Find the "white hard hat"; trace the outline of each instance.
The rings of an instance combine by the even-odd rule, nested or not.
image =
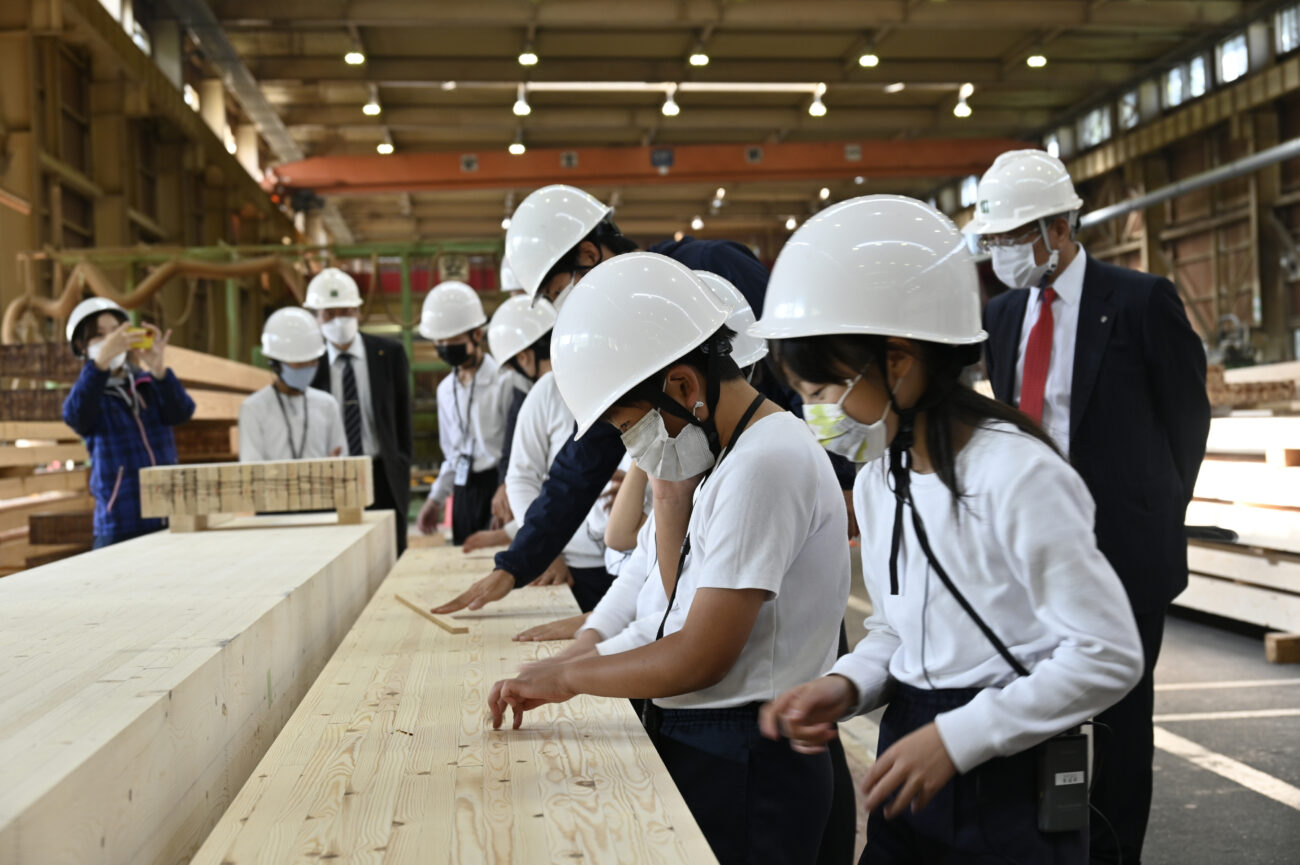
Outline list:
[[[483,326],[487,321],[478,293],[467,284],[457,281],[445,281],[434,287],[424,299],[418,331],[424,338],[431,340],[444,340]]]
[[[522,291],[524,287],[507,261],[503,259],[500,270],[500,290],[505,292]]]
[[[537,295],[544,277],[563,256],[575,247],[609,214],[611,209],[583,190],[568,185],[556,184],[538,189],[528,195],[513,213],[506,234],[506,256],[511,268],[529,297]]]
[[[1059,159],[1041,150],[1019,150],[1002,153],[979,181],[974,216],[962,231],[967,234],[998,234],[1016,229],[1039,219],[1079,210],[1083,204],[1064,165]]]
[[[557,316],[553,306],[543,299],[535,305],[526,296],[518,296],[505,301],[492,316],[487,335],[489,349],[494,358],[502,364],[529,347],[554,327]]]
[[[74,309],[66,324],[66,340],[71,343],[78,327],[86,318],[97,315],[102,312],[109,311],[118,313],[123,321],[129,318],[125,310],[118,304],[108,299],[100,297],[93,297],[79,303]]]
[[[313,310],[360,307],[363,302],[355,280],[347,273],[337,268],[331,267],[323,270],[311,279],[307,289],[307,295],[303,307]]]
[[[737,333],[732,342],[732,359],[742,369],[750,366],[766,357],[768,350],[765,340],[749,335],[748,330],[755,322],[755,316],[745,297],[734,284],[719,275],[708,271],[696,270],[695,273],[732,309],[724,324]]]
[[[656,372],[663,369],[705,342],[725,324],[731,308],[691,270],[668,257],[654,253],[634,252],[608,259],[593,268],[573,290],[573,297],[562,309],[552,337],[551,357],[556,386],[578,425],[575,438],[581,438],[614,403]]]
[[[964,237],[949,218],[923,202],[903,196],[875,195],[851,199],[823,210],[799,227],[777,257],[768,285],[763,316],[748,332],[757,337],[776,339],[833,334],[873,334],[952,344],[975,344],[987,338],[981,324],[979,284],[975,266]]]
[[[268,318],[264,326],[261,338],[262,354],[267,358],[283,362],[296,363],[319,359],[326,351],[325,340],[314,316],[306,310],[298,307],[287,307],[275,311]]]

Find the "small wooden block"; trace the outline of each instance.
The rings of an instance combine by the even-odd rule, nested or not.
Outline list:
[[[460,623],[449,617],[434,614],[422,606],[399,594],[394,594],[395,599],[415,612],[449,633],[454,634],[467,634],[469,630],[468,626]]]
[[[209,526],[208,517],[204,515],[174,515],[169,518],[170,530],[174,533],[186,533],[206,530]]]
[[[1265,644],[1266,660],[1271,663],[1300,663],[1300,634],[1292,634],[1275,632],[1265,634]]]
[[[338,521],[339,525],[356,525],[362,523],[363,509],[356,507],[342,507],[337,509]]]
[[[1270,465],[1281,467],[1293,467],[1300,466],[1300,449],[1284,448],[1268,448],[1266,451],[1266,462]]]

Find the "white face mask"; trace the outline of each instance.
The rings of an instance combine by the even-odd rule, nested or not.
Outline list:
[[[122,368],[126,361],[127,354],[123,352],[112,357],[109,361],[108,365],[110,371],[117,372]],[[87,354],[90,360],[97,364],[104,344],[102,341],[91,345],[87,349]]]
[[[870,424],[864,424],[850,417],[843,409],[843,404],[852,389],[861,378],[861,374],[847,382],[846,390],[836,403],[805,403],[803,407],[804,418],[822,446],[827,450],[860,464],[870,463],[884,456],[888,449],[888,433],[886,420],[890,412],[889,403],[878,421]]]
[[[714,465],[715,460],[703,428],[690,423],[675,437],[669,437],[660,410],[652,409],[640,420],[620,435],[629,455],[649,476],[666,481],[681,481],[700,475]]]
[[[1034,246],[1036,241],[1007,247],[993,247],[990,251],[993,269],[998,278],[1008,287],[1014,289],[1024,289],[1043,286],[1045,282],[1056,270],[1059,260],[1059,251],[1053,249],[1047,262],[1041,265],[1035,264]]]
[[[321,325],[321,329],[326,338],[336,345],[348,345],[357,336],[359,325],[358,319],[350,316],[341,316],[332,319]]]
[[[282,364],[279,373],[280,378],[286,386],[293,390],[306,393],[319,369],[315,366],[300,368],[291,367],[286,364]]]

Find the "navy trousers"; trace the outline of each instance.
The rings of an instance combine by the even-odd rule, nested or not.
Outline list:
[[[919,813],[908,811],[892,819],[884,819],[882,808],[868,815],[867,840],[859,865],[955,865],[959,863],[987,863],[1001,865],[1085,865],[1088,861],[1088,832],[1044,833],[1037,829],[1037,759],[1035,749],[1008,757],[992,759],[963,775],[956,775]],[[877,752],[882,755],[896,741],[933,721],[938,714],[957,708],[973,699],[980,689],[920,690],[900,684],[882,719]]]
[[[454,487],[451,519],[453,544],[461,546],[472,533],[489,528],[492,519],[491,502],[498,486],[496,469],[491,469],[480,472],[471,473],[465,485]]]
[[[571,590],[582,612],[590,612],[604,595],[613,581],[613,577],[602,567],[597,568],[569,568],[574,580]]]
[[[829,754],[801,755],[792,750],[787,741],[771,741],[760,736],[757,723],[758,704],[733,709],[664,710],[654,742],[671,775],[721,865],[800,865],[816,861],[831,808],[833,780]]]

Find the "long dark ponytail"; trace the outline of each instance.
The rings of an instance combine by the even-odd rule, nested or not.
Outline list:
[[[1061,452],[1039,425],[1019,411],[978,393],[963,380],[964,370],[979,359],[980,345],[953,345],[907,340],[904,349],[912,352],[926,373],[927,385],[915,408],[926,415],[926,444],[930,460],[939,478],[954,496],[954,504],[964,495],[956,469],[956,432],[961,426],[978,427],[1003,421],[1049,446],[1056,454]],[[845,369],[869,372],[871,366],[882,379],[887,365],[888,340],[884,336],[836,334],[770,341],[769,362],[777,374],[788,380],[794,378],[817,384],[843,383]]]

